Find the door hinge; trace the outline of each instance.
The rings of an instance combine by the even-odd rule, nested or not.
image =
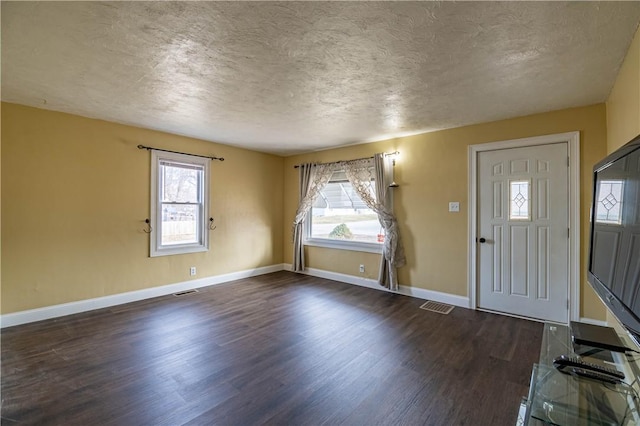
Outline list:
[[[570,167],[570,157],[567,157],[567,167]]]
[[[567,237],[569,240],[570,236],[570,228],[567,228]]]

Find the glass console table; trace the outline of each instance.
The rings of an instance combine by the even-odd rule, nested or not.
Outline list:
[[[637,377],[640,377],[640,355],[632,352],[628,355],[585,346],[573,346],[568,326],[546,323],[544,329],[539,363],[534,365],[528,398],[524,403],[517,424],[528,425],[635,425],[640,424],[640,420]],[[612,366],[623,372],[627,378],[620,384],[610,384],[586,378],[563,374],[553,367],[553,359],[562,354],[573,356],[579,355],[587,362]],[[620,336],[629,347],[634,347],[626,336]]]

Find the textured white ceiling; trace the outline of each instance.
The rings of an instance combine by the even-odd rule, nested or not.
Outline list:
[[[640,19],[640,2],[164,2],[2,2],[2,100],[166,131],[247,148],[284,155],[397,136],[601,102],[606,99]]]

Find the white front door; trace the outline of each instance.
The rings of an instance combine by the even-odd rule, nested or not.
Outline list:
[[[566,142],[552,144],[478,152],[478,275],[477,304],[479,308],[545,320],[568,323],[569,276],[568,211],[569,207],[568,174],[568,150]]]

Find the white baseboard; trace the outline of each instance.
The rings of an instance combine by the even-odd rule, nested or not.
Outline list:
[[[470,301],[468,297],[450,294],[433,290],[429,290],[415,287],[399,285],[399,293],[409,296],[443,303],[465,308],[470,308]]]
[[[274,265],[220,275],[201,278],[193,280],[135,291],[51,306],[1,315],[0,320],[0,328],[8,327],[69,315],[113,306],[171,294],[182,291],[214,285],[236,280],[284,270],[284,264]]]
[[[466,308],[470,307],[468,298],[463,296],[456,295],[430,290],[407,286],[399,285],[399,292],[393,292],[379,285],[377,280],[350,275],[312,268],[306,268],[304,274],[308,275],[347,283],[361,286],[377,290],[401,294],[417,298],[430,300]],[[292,264],[284,264],[284,270],[292,270]]]

